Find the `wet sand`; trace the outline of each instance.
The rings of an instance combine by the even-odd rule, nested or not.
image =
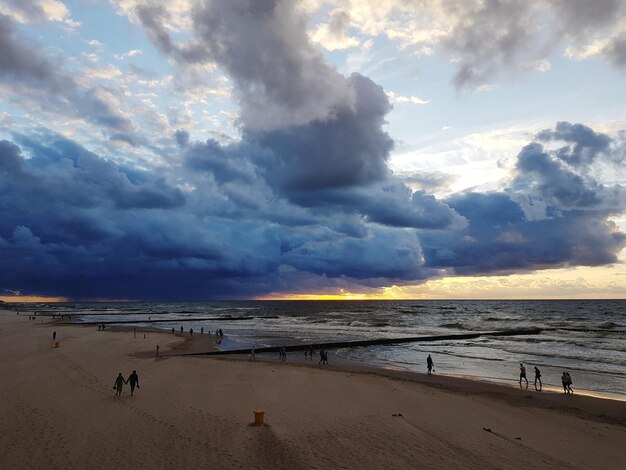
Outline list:
[[[167,356],[178,351],[201,350],[212,347],[215,336],[181,336],[155,332],[131,331],[52,324],[45,317],[29,322],[27,314],[0,310],[0,410],[3,427],[0,437],[0,468],[215,468],[420,468],[439,469],[544,468],[615,469],[623,467],[626,432],[626,403],[590,397],[531,391],[469,380],[371,368],[345,364],[323,367],[299,361],[278,362],[277,355],[260,356],[253,362],[244,357],[215,358]],[[112,385],[119,371],[126,377],[136,368],[141,387],[132,398],[126,386],[122,397],[116,397]],[[253,410],[264,410],[266,426],[253,426]],[[60,348],[53,348],[52,331],[56,330]],[[161,347],[159,358],[154,357],[158,343]]]

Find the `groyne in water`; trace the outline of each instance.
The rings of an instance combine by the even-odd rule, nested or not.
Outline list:
[[[285,345],[284,347],[287,352],[294,351],[303,351],[311,347],[314,349],[331,349],[368,346],[375,345],[389,345],[416,342],[429,342],[449,340],[457,340],[472,339],[489,336],[509,336],[532,335],[540,334],[544,330],[539,328],[533,328],[531,329],[522,329],[498,331],[446,335],[392,338],[332,342],[299,344],[295,345]],[[167,354],[170,356],[216,356],[232,354],[249,354],[251,350],[249,347],[245,349],[184,353]],[[279,352],[283,346],[255,347],[255,353],[272,353]]]

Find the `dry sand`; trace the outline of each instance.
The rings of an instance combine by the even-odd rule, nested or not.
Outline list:
[[[467,380],[414,374],[279,363],[274,356],[253,363],[244,358],[151,357],[157,343],[165,348],[180,345],[182,339],[167,333],[137,333],[107,330],[99,333],[96,327],[51,325],[46,318],[28,321],[28,314],[0,310],[0,412],[2,427],[0,434],[0,469],[179,468],[332,469],[336,468],[513,469],[519,468],[622,469],[626,455],[626,403],[581,396],[533,392]],[[132,398],[126,386],[122,397],[115,397],[112,385],[119,371],[127,377],[133,368],[139,373],[141,387]],[[265,427],[253,426],[253,410],[265,410]],[[211,339],[194,335],[194,348],[210,346]],[[52,348],[52,329],[57,331],[60,348]]]

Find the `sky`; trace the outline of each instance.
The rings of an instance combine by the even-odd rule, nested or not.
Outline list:
[[[626,0],[168,0],[0,0],[0,300],[155,300],[269,299],[626,298]]]

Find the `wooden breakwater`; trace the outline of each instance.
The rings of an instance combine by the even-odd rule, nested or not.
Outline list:
[[[497,331],[431,336],[406,337],[398,338],[388,338],[361,340],[328,342],[320,343],[310,343],[294,345],[285,345],[284,347],[287,352],[292,351],[304,351],[310,347],[314,349],[330,349],[360,347],[378,345],[390,345],[417,342],[429,342],[451,340],[475,339],[480,337],[534,335],[540,334],[544,330],[539,328],[533,328],[529,329],[522,329]],[[215,356],[233,354],[250,354],[250,348],[242,349],[186,353],[172,354],[167,355],[186,356]],[[279,352],[283,346],[272,346],[266,347],[255,348],[255,353],[272,353]]]

